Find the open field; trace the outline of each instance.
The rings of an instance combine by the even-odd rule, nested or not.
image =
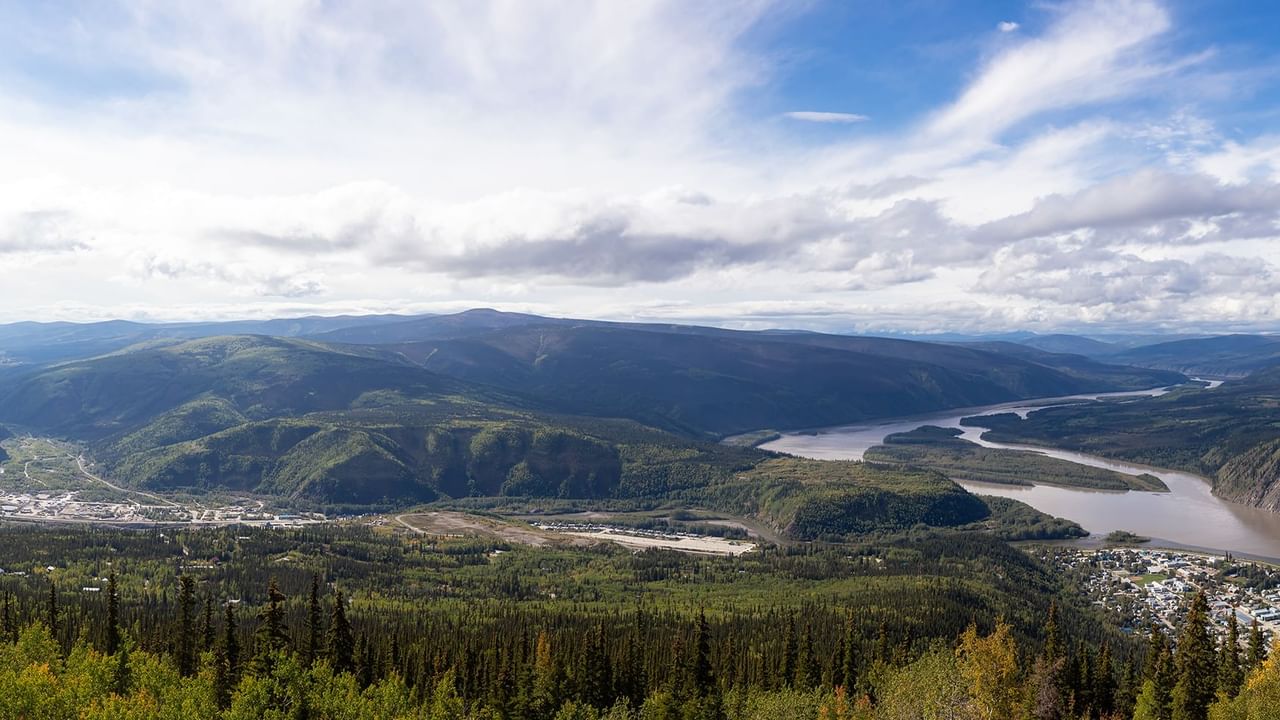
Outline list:
[[[456,511],[428,511],[417,513],[407,513],[394,516],[395,523],[415,533],[445,537],[478,537],[534,547],[584,547],[604,541],[638,549],[661,548],[694,553],[725,555],[738,555],[755,550],[756,543],[702,535],[616,526],[608,524],[609,513],[586,513],[574,516],[572,520],[550,520],[545,518],[529,521],[500,519]]]
[[[753,551],[757,547],[754,543],[711,537],[686,536],[655,534],[642,534],[637,531],[603,527],[598,529],[582,530],[559,529],[559,533],[572,536],[606,541],[640,549],[661,548],[694,553],[725,555],[739,555]]]

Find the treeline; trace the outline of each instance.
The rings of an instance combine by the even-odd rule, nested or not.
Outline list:
[[[975,622],[953,639],[916,643],[890,634],[884,626],[868,634],[852,609],[836,627],[820,626],[804,613],[778,613],[775,622],[780,634],[773,652],[760,653],[759,634],[703,612],[683,622],[643,609],[569,629],[555,624],[509,626],[502,617],[463,619],[458,628],[425,627],[404,646],[400,636],[360,632],[348,617],[352,607],[342,592],[328,593],[317,576],[304,597],[291,603],[274,581],[267,586],[264,604],[251,614],[198,595],[193,578],[181,577],[167,649],[142,649],[121,622],[117,577],[108,576],[98,644],[85,633],[68,646],[56,640],[66,612],[53,585],[43,608],[18,608],[9,594],[0,606],[0,718],[423,718],[431,720],[807,720],[895,720],[913,718],[993,720],[1257,720],[1273,717],[1280,681],[1280,659],[1268,658],[1257,625],[1243,643],[1233,619],[1220,642],[1214,642],[1206,598],[1197,595],[1175,642],[1153,629],[1144,658],[1116,658],[1109,643],[1096,648],[1069,638],[1060,630],[1055,606],[1049,607],[1039,648],[1022,643],[1002,619],[984,633]],[[301,623],[289,622],[287,604],[304,607]],[[499,642],[479,652],[476,631]]]

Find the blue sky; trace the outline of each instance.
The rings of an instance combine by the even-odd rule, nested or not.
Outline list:
[[[866,331],[1095,330],[1279,330],[1280,108],[1280,7],[1273,3],[1137,0],[840,2],[768,0],[717,3],[532,0],[517,2],[138,2],[0,3],[0,262],[10,271],[0,320],[275,316],[304,313],[445,311],[480,305],[564,315]]]

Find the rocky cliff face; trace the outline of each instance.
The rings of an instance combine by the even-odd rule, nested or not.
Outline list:
[[[1216,474],[1214,482],[1214,493],[1226,499],[1274,511],[1280,511],[1280,437],[1259,444],[1227,461]]]

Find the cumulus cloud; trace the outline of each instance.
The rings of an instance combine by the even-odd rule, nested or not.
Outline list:
[[[1273,220],[1280,215],[1280,185],[1263,181],[1228,186],[1204,174],[1180,174],[1151,170],[1146,170],[1106,182],[1067,196],[1055,195],[1040,200],[1030,211],[986,224],[976,231],[981,240],[998,242],[1063,233],[1084,228],[1103,229],[1158,223],[1174,219],[1214,219],[1237,214],[1248,216],[1260,214]],[[1169,240],[1178,235],[1162,234]]]
[[[1001,23],[1002,38],[979,32],[984,51],[959,92],[890,127],[866,97],[851,105],[877,115],[868,133],[806,133],[795,122],[858,124],[863,114],[797,109],[779,88],[778,56],[755,46],[754,28],[779,17],[771,0],[724,6],[677,2],[451,2],[385,7],[342,1],[325,3],[145,3],[103,7],[93,33],[16,32],[7,51],[49,57],[125,79],[73,105],[46,100],[0,78],[0,256],[41,264],[41,274],[12,281],[22,304],[4,308],[5,319],[78,312],[94,303],[140,312],[257,314],[263,309],[418,309],[493,305],[565,315],[645,316],[831,329],[1046,326],[1056,322],[1274,321],[1277,270],[1266,261],[1280,221],[1280,142],[1267,137],[1227,141],[1186,96],[1164,103],[1187,69],[1208,59],[1168,42],[1175,18],[1156,0],[1079,0],[1035,9],[1046,23]],[[24,29],[24,10],[0,7],[0,25]]]
[[[85,249],[89,246],[83,239],[82,230],[76,226],[74,215],[66,210],[38,210],[19,213],[5,221],[0,217],[0,254],[34,253],[39,254],[58,253]]]
[[[1011,21],[1001,21],[997,26],[998,30],[1003,33],[1010,33],[1015,31],[1021,27],[1019,23]]]
[[[1191,261],[1174,259],[1146,259],[1133,254],[1104,251],[1069,251],[1030,253],[1004,251],[997,256],[996,263],[982,274],[976,287],[984,292],[1021,297],[1080,307],[1117,306],[1153,307],[1180,303],[1181,299],[1211,297],[1228,294],[1238,298],[1270,298],[1280,291],[1280,276],[1273,265],[1261,258],[1234,257],[1210,252]]]

